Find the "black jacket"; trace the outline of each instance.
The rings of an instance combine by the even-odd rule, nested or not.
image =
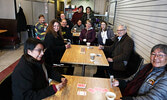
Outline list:
[[[27,60],[25,56],[22,56],[18,64],[15,68],[12,74],[12,86],[13,96],[13,100],[40,100],[49,96],[53,95],[55,92],[51,84],[49,87],[49,84],[44,73],[42,66],[42,64],[38,62],[35,62]],[[58,73],[52,70],[52,67],[46,66],[45,66],[47,70],[48,76],[50,78],[60,82],[62,76]]]
[[[22,8],[20,6],[19,11],[16,16],[17,22],[17,31],[19,32],[28,30],[27,29],[27,24],[25,16]]]
[[[64,41],[59,35],[57,38],[52,35],[51,33],[47,33],[45,37],[44,42],[45,46],[47,49],[44,55],[46,63],[51,64],[49,65],[53,65],[55,62],[56,64],[60,63],[61,58],[63,55],[66,49],[65,46]]]

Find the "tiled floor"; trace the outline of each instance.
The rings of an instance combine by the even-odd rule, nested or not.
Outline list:
[[[21,46],[15,50],[12,49],[8,50],[10,49],[0,50],[0,72],[2,71],[10,65],[14,63],[14,62],[20,58],[23,53],[23,45]],[[97,67],[96,69],[96,66],[86,66],[85,72],[85,76],[93,76],[93,75],[96,71]],[[82,66],[80,65],[72,65],[75,67],[74,74],[74,75],[79,76],[81,76],[82,68]]]

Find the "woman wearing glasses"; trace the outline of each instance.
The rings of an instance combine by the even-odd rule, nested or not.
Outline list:
[[[129,78],[125,80],[115,80],[114,79],[113,86],[119,86],[122,91],[121,90],[123,97],[122,96],[121,100],[167,100],[167,94],[166,96],[167,90],[167,52],[167,45],[163,44],[158,44],[152,48],[150,56],[150,63],[143,66],[141,68],[138,73],[134,76],[132,76]]]
[[[55,93],[66,85],[67,81],[64,77],[52,70],[52,67],[46,66],[44,65],[43,60],[44,51],[45,51],[44,45],[40,40],[33,38],[29,38],[26,42],[24,46],[24,53],[20,60],[18,64],[15,68],[12,74],[12,84],[13,100],[40,100],[47,97],[52,95],[55,94]],[[59,82],[62,82],[56,85],[49,85],[49,78],[50,78]]]

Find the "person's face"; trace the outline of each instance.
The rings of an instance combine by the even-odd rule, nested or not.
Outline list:
[[[76,23],[80,26],[82,23],[82,21],[80,20]]]
[[[126,34],[127,31],[122,27],[124,26],[118,26],[117,31],[118,34],[116,34],[120,37],[121,37],[125,34]]]
[[[82,12],[82,8],[79,8],[78,11],[80,14]]]
[[[35,59],[39,61],[41,60],[44,54],[44,48],[42,44],[38,44],[33,50],[28,50],[28,54],[34,58]]]
[[[101,26],[102,30],[104,30],[106,26],[107,25],[103,22],[102,21]]]
[[[161,67],[166,65],[167,63],[167,55],[164,53],[159,49],[155,49],[151,54],[150,58],[151,64],[152,62],[153,67]]]
[[[66,20],[62,20],[61,25],[62,27],[66,27],[67,23],[67,21]]]
[[[45,18],[44,17],[40,17],[39,19],[39,23],[43,23],[45,20]]]
[[[90,8],[87,8],[86,11],[88,13],[90,13]]]
[[[65,15],[63,14],[60,15],[61,19],[65,19]]]
[[[55,22],[53,26],[54,31],[57,32],[59,31],[60,27],[59,23],[57,22]]]
[[[91,23],[90,22],[86,22],[86,29],[89,29],[91,27]]]

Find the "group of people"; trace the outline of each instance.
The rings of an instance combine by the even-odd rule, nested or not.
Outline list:
[[[12,80],[13,100],[21,100],[25,99],[32,100],[39,100],[47,97],[54,94],[62,88],[67,85],[67,79],[63,76],[57,72],[52,67],[54,63],[60,63],[60,60],[66,49],[71,48],[70,44],[64,42],[64,38],[70,39],[72,38],[70,26],[72,30],[78,26],[81,32],[79,37],[81,44],[85,44],[87,41],[92,43],[95,41],[96,33],[93,27],[92,21],[94,21],[93,15],[91,15],[91,8],[89,7],[86,8],[86,14],[83,14],[83,8],[81,5],[78,9],[78,12],[74,13],[72,21],[75,25],[71,27],[69,22],[63,14],[59,20],[53,19],[47,26],[44,22],[44,16],[39,16],[39,22],[37,25],[38,29],[40,27],[43,33],[42,35],[38,34],[40,31],[36,34],[36,38],[30,38],[25,42],[24,47],[24,53],[15,69],[12,74]],[[119,99],[121,100],[167,100],[166,92],[167,93],[166,87],[167,89],[167,44],[158,44],[153,47],[150,54],[150,63],[142,66],[139,71],[132,76],[127,79],[114,79],[113,86],[119,86],[121,90],[123,97]],[[109,63],[109,68],[110,74],[114,75],[114,71],[118,71],[122,72],[126,70],[125,66],[127,65],[130,56],[134,49],[134,43],[133,39],[128,36],[127,31],[127,27],[124,25],[119,25],[117,28],[117,35],[112,30],[107,27],[107,23],[104,21],[101,22],[101,27],[97,35],[98,39],[99,49],[103,50]],[[93,77],[103,77],[104,73],[104,69],[102,67],[98,67],[96,73]],[[51,79],[55,80],[61,83],[55,85],[49,85],[49,80]],[[83,19],[85,24],[84,28],[81,28],[82,25]],[[45,26],[46,28],[46,32],[44,32]],[[69,31],[63,31],[67,29]]]
[[[64,13],[60,14],[60,18],[56,18],[60,21],[61,25],[62,34],[65,40],[66,39],[70,39],[68,40],[73,41],[73,38],[72,33],[75,32],[80,32],[82,33],[82,36],[79,38],[81,42],[82,44],[83,42],[82,40],[86,38],[89,41],[83,41],[85,42],[91,42],[93,44],[95,41],[95,36],[96,38],[94,27],[95,19],[93,11],[92,11],[90,6],[86,7],[86,13],[83,13],[83,6],[79,6],[78,9],[78,11],[73,14],[71,21],[68,19],[66,17]],[[40,15],[39,17],[39,21],[38,22],[35,26],[35,32],[36,30],[35,36],[36,38],[41,40],[43,41],[46,35],[46,30],[48,26],[49,25],[45,22],[45,18],[44,15]],[[88,27],[87,23],[88,21],[90,25]],[[84,30],[85,28],[86,30],[86,31]],[[82,30],[84,32],[81,32]],[[89,37],[90,36],[92,37]]]

